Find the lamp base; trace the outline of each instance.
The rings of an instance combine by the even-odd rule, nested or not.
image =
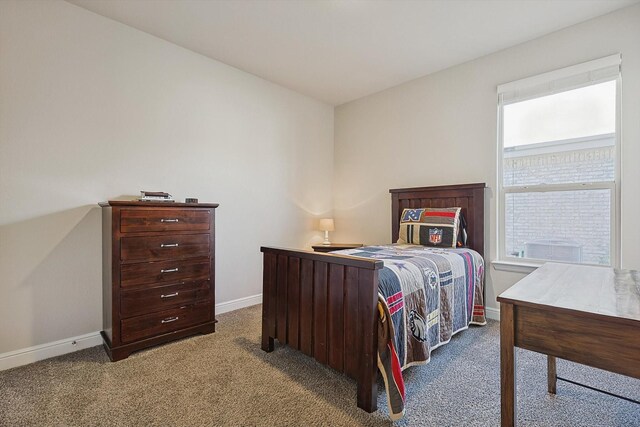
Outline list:
[[[324,242],[323,240],[322,245],[331,245],[331,241],[330,243],[328,236],[329,232],[327,231],[325,231]]]

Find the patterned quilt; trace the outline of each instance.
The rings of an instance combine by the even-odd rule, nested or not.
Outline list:
[[[402,370],[410,366],[429,363],[431,351],[448,342],[454,334],[468,328],[469,324],[486,325],[483,297],[484,271],[484,261],[477,252],[466,248],[437,248],[414,245],[396,245],[373,246],[339,251],[333,253],[383,260],[385,266],[379,273],[379,299],[384,306],[381,310],[381,319],[388,315],[392,321],[380,324],[392,329],[380,336],[389,336],[388,352],[382,352],[379,363],[387,388],[392,418],[405,412],[394,402],[394,386],[397,394],[401,392],[404,401],[404,387],[399,369],[392,370],[393,359],[397,358],[396,365]]]

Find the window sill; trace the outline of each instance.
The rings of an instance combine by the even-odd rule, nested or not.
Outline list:
[[[528,274],[536,270],[541,264],[530,263],[524,262],[504,261],[500,260],[495,260],[491,262],[494,269],[500,271],[505,271],[521,273]]]

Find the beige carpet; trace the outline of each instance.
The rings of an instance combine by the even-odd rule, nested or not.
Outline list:
[[[378,413],[368,414],[355,407],[355,382],[276,342],[276,351],[268,355],[259,348],[260,320],[260,305],[222,315],[215,334],[195,337],[137,353],[120,362],[110,363],[101,346],[0,373],[0,426],[202,426],[375,426],[390,425],[387,415],[385,395],[380,392]],[[456,336],[449,345],[435,351],[430,365],[411,368],[405,372],[408,393],[407,414],[397,425],[478,426],[499,425],[498,328],[494,321],[487,326],[473,328]],[[544,374],[545,358],[530,352],[520,352],[519,401],[521,425],[536,426],[547,425],[640,426],[640,406],[569,385],[560,384],[557,398],[546,395]],[[640,387],[635,380],[563,362],[558,371],[567,376],[640,398]]]

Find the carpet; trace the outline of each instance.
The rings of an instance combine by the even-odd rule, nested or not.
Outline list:
[[[387,426],[394,425],[388,418],[383,383],[379,383],[378,412],[369,415],[356,407],[356,382],[276,342],[276,351],[266,354],[260,348],[261,305],[219,315],[216,334],[197,336],[136,353],[121,362],[111,363],[100,346],[0,373],[0,426]],[[406,417],[394,424],[399,426],[498,426],[500,410],[499,375],[499,323],[490,321],[486,327],[473,327],[455,336],[449,344],[434,351],[430,365],[409,368],[404,372],[407,389]],[[640,426],[640,405],[611,397],[563,382],[558,382],[558,393],[555,397],[546,393],[546,357],[518,349],[518,421],[520,426]],[[640,400],[640,381],[564,361],[558,361],[559,375]]]

